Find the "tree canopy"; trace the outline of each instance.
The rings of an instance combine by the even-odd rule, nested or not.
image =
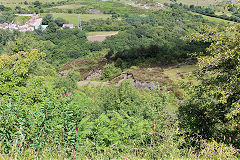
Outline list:
[[[198,61],[198,69],[195,74],[198,80],[199,85],[191,87],[190,94],[190,98],[187,99],[185,104],[180,109],[180,116],[182,121],[182,125],[187,128],[192,132],[198,133],[207,138],[213,137],[219,140],[234,144],[239,148],[240,124],[240,54],[239,43],[240,29],[240,25],[229,27],[213,27],[207,26],[203,27],[201,32],[189,35],[188,38],[191,40],[209,42],[212,44],[207,49],[207,54],[199,56]]]

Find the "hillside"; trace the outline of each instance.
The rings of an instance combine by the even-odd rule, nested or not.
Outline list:
[[[212,7],[217,6],[228,3],[230,1],[228,0],[179,0],[176,2],[185,4],[190,5],[203,6]],[[155,0],[162,3],[171,3],[175,1],[165,0]]]
[[[240,117],[240,77],[239,30],[240,14],[238,5],[224,8],[225,1],[211,0],[207,1],[201,0],[196,1],[184,0],[173,1],[165,0],[139,0],[135,1],[125,0],[44,0],[40,1],[32,0],[1,0],[0,5],[0,159],[142,159],[239,159]]]

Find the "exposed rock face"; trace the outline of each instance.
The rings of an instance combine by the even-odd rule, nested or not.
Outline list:
[[[91,76],[86,77],[86,79],[84,80],[89,81],[94,78],[98,78],[101,77],[102,73],[102,70],[99,70],[91,74],[89,75]]]
[[[134,87],[139,88],[148,88],[152,90],[158,89],[157,88],[157,84],[154,82],[143,82],[135,80],[134,80],[132,84],[133,84]]]
[[[122,81],[126,80],[130,80],[132,81],[132,85],[136,88],[148,88],[152,90],[153,90],[157,89],[157,85],[156,83],[152,81],[153,82],[142,82],[138,80],[135,79],[133,74],[131,73],[122,73],[122,74],[115,78],[115,79],[120,78],[122,79],[119,81],[118,82],[116,85],[117,86],[121,86],[119,85],[123,82]]]

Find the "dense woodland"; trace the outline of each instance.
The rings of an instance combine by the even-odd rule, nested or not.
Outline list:
[[[39,29],[32,32],[20,32],[16,30],[6,30],[0,29],[0,159],[148,159],[239,159],[240,151],[240,79],[239,24],[220,23],[209,21],[200,15],[193,14],[192,11],[213,14],[210,9],[175,3],[166,5],[167,9],[153,10],[146,10],[126,5],[120,2],[101,2],[107,4],[101,8],[98,1],[90,1],[92,6],[107,14],[111,14],[112,18],[83,21],[82,30],[78,29],[61,28],[62,24],[67,23],[66,19],[54,18],[51,14],[54,6],[65,5],[71,1],[59,1],[55,3],[41,3],[37,1],[32,3],[25,1],[23,5],[29,5],[30,10],[0,6],[0,23],[13,21],[15,13],[42,12],[50,12],[43,19],[43,23],[48,25],[46,30]],[[170,80],[163,70],[189,63],[197,68],[182,81],[178,80]],[[95,31],[118,31],[118,34],[108,37],[102,42],[96,41],[92,42],[87,39],[88,33]],[[155,83],[154,87],[136,87],[136,81]],[[86,81],[89,77],[93,77],[90,81],[102,85],[79,85],[79,82]],[[134,81],[119,78],[122,74],[132,75]],[[238,6],[232,6],[229,10],[237,14]],[[115,9],[106,9],[108,5],[116,5]],[[65,12],[76,12],[69,9]],[[100,76],[92,76],[97,72]],[[80,11],[85,12],[84,7]],[[64,11],[54,11],[63,13]]]

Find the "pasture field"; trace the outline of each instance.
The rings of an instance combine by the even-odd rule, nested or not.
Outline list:
[[[31,19],[31,17],[27,16],[18,16],[14,18],[14,23],[17,23],[15,24],[19,23],[21,25],[25,24],[25,23]]]
[[[24,7],[25,6],[24,3],[25,1],[29,3],[31,3],[37,0],[0,0],[0,4],[11,7],[19,6]],[[38,0],[42,3],[50,2],[54,2],[63,1],[61,0]]]
[[[197,15],[202,15],[204,19],[208,20],[212,22],[221,23],[227,23],[234,24],[235,22],[222,19],[214,17],[208,16],[193,12],[190,13]]]
[[[232,17],[232,13],[228,11],[223,11],[221,12],[220,10],[219,12],[215,12],[216,15],[221,15],[225,14],[230,17],[231,15]]]
[[[13,4],[24,3],[25,1],[29,3],[35,2],[37,0],[1,0],[1,3],[9,4]],[[43,3],[44,1],[44,3],[47,2],[52,2],[63,1],[61,0],[41,0],[39,1]]]
[[[18,5],[19,6],[24,6],[24,2],[27,1],[25,2],[31,3],[37,1],[37,0],[0,0],[0,4],[13,7],[14,6]],[[67,7],[71,6],[69,7],[74,7],[74,5],[79,3],[86,2],[84,3],[95,2],[100,2],[97,0],[76,0],[72,1],[67,1],[74,4],[72,5],[68,5],[70,6],[66,5],[65,5],[61,7],[65,8],[65,6]],[[42,3],[48,3],[62,1],[64,0],[39,0]],[[125,2],[129,0],[127,0],[110,0],[113,2]],[[79,5],[78,6],[79,8]]]
[[[87,5],[79,4],[68,4],[66,5],[56,6],[52,8],[65,9],[76,9]]]
[[[66,20],[67,21],[69,22],[67,23],[74,24],[74,26],[77,26],[78,24],[78,14],[74,14],[60,13],[50,13],[51,14],[52,14],[54,18],[62,18]],[[84,21],[88,21],[92,19],[106,19],[111,17],[111,15],[101,14],[80,14],[81,20]],[[49,13],[47,13],[43,13],[42,12],[41,17],[43,17],[47,14]]]
[[[225,3],[228,1],[226,0],[179,0],[176,2],[189,5],[206,6],[215,6],[221,3]],[[11,7],[18,5],[22,6],[25,1],[27,1],[29,4],[37,0],[5,0],[1,0],[0,3],[1,4],[8,6],[13,6]],[[75,9],[75,7],[79,7],[81,5],[74,5],[75,4],[83,2],[87,3],[96,2],[98,3],[100,1],[94,0],[74,0],[69,2],[74,4],[72,5],[70,5],[72,4],[66,5],[55,7],[58,8],[62,8],[66,9],[67,8],[71,9]],[[50,2],[54,2],[63,1],[61,0],[41,0],[39,1],[43,3]],[[129,0],[111,0],[111,2],[121,2],[119,3],[132,2]],[[173,3],[169,0],[156,0],[157,2],[164,3]]]
[[[226,0],[179,0],[176,2],[185,4],[190,5],[203,6],[207,7],[208,6],[215,6],[221,3],[225,3],[228,1]],[[169,0],[155,0],[161,3],[173,3]]]

